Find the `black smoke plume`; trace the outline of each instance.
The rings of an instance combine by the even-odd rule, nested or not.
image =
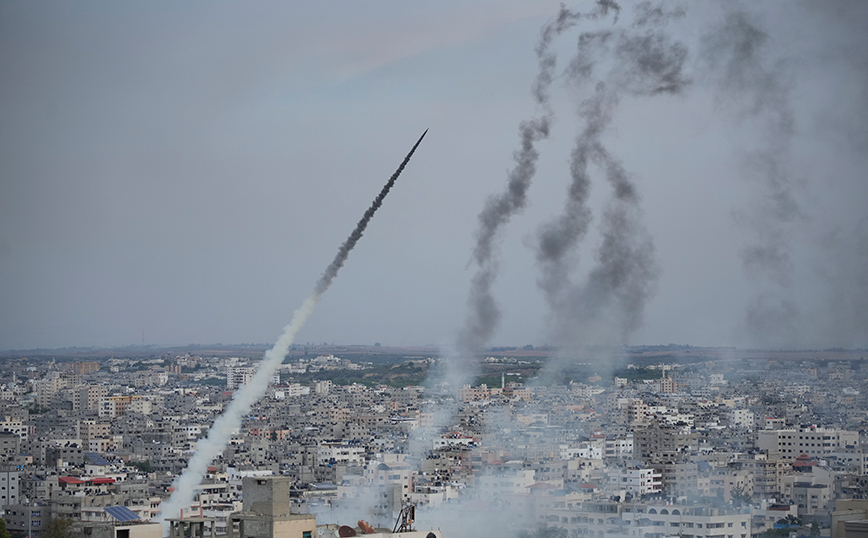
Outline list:
[[[526,207],[526,194],[534,175],[539,154],[535,146],[538,141],[548,137],[553,116],[549,104],[549,89],[554,77],[557,61],[556,55],[550,48],[552,39],[573,26],[582,19],[599,19],[614,10],[616,18],[620,8],[613,0],[599,0],[594,10],[586,14],[571,11],[562,4],[556,19],[543,27],[536,49],[539,67],[538,75],[532,87],[532,93],[542,113],[536,118],[522,122],[519,128],[521,146],[514,154],[515,167],[509,172],[507,186],[503,192],[489,198],[479,216],[473,258],[477,270],[472,280],[468,303],[469,308],[467,318],[458,338],[458,349],[463,355],[476,351],[491,339],[500,319],[500,313],[491,290],[493,284],[496,279],[498,266],[494,251],[494,244],[502,228],[512,217]]]
[[[315,293],[320,295],[326,291],[345,262],[350,252],[362,236],[368,224],[393,186],[428,131],[426,129],[385,185],[381,190],[349,236],[341,245],[336,256],[316,284]]]
[[[635,20],[629,27],[581,33],[578,39],[578,51],[567,69],[567,76],[579,96],[578,115],[584,127],[577,137],[570,161],[571,180],[562,214],[540,228],[535,255],[541,272],[538,282],[551,309],[555,342],[570,347],[587,343],[592,334],[598,343],[622,343],[641,324],[646,303],[652,292],[657,273],[653,255],[653,244],[643,225],[639,194],[629,174],[605,146],[604,137],[623,96],[646,98],[682,92],[690,82],[683,70],[688,56],[686,45],[670,37],[664,28],[671,19],[684,16],[681,10],[668,11],[645,3],[637,7]],[[592,217],[588,202],[592,184],[591,164],[603,173],[613,192],[600,222],[601,241],[594,266],[585,282],[573,283],[570,279],[577,266],[576,249],[588,232]]]

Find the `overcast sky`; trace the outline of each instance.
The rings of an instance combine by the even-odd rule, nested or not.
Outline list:
[[[423,130],[431,130],[299,338],[303,342],[451,345],[466,317],[476,219],[489,196],[503,189],[519,143],[519,123],[540,113],[530,92],[539,68],[534,50],[542,26],[556,17],[560,0],[445,2],[0,2],[0,349],[148,344],[273,342],[367,207]],[[677,95],[623,96],[601,138],[636,184],[642,223],[653,245],[654,275],[639,327],[623,333],[624,343],[806,347],[868,345],[868,10],[858,1],[750,4],[746,20],[767,34],[758,69],[744,79],[711,67],[701,50],[728,32],[721,4],[691,2],[664,30],[686,47],[686,89]],[[588,90],[564,73],[581,31],[630,27],[635,4],[624,1],[620,18],[581,22],[552,41],[559,63],[551,89],[554,124],[549,138],[538,142],[539,159],[525,208],[502,228],[497,244],[498,277],[492,290],[502,313],[492,345],[558,344],[534,251],[539,227],[561,213],[570,179],[570,154],[576,136],[585,126],[575,111]],[[590,231],[573,254],[569,278],[580,284],[593,269],[609,188],[600,170],[591,166]],[[782,276],[750,262],[755,245],[778,245],[786,257]],[[768,147],[775,147],[775,174],[759,177],[755,160]],[[769,82],[778,95],[756,103],[753,82]],[[775,206],[781,183],[794,210],[781,216]],[[793,128],[779,141],[772,125],[785,114]],[[569,7],[588,12],[594,4],[579,2]]]

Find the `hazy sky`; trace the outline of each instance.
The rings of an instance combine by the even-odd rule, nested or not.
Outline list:
[[[273,342],[361,215],[423,130],[430,132],[300,336],[300,342],[450,345],[465,321],[477,216],[490,195],[503,189],[519,143],[519,123],[540,113],[530,91],[539,68],[534,50],[543,25],[557,16],[560,0],[456,2],[0,2],[0,349],[131,344],[154,344]],[[639,328],[624,334],[628,344],[867,346],[868,330],[868,7],[864,2],[834,2],[749,4],[746,16],[715,3],[687,2],[685,15],[665,24],[665,32],[686,48],[685,89],[676,95],[622,94],[601,138],[635,185],[655,267]],[[581,31],[631,27],[635,3],[625,2],[619,20],[582,21],[552,41],[559,62],[550,92],[554,123],[549,139],[538,141],[539,163],[527,196],[528,207],[501,228],[494,295],[503,314],[492,345],[559,344],[535,257],[539,227],[561,213],[570,179],[570,151],[585,122],[575,111],[593,90],[565,73]],[[571,258],[568,278],[579,285],[593,269],[610,190],[601,169],[591,166],[590,228]],[[713,52],[738,30],[737,20],[763,32],[762,48],[746,71],[735,73]],[[599,64],[620,76],[615,55]],[[580,1],[568,7],[588,12],[594,4]],[[575,331],[594,343],[594,329]]]

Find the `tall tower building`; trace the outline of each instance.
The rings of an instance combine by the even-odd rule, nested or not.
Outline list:
[[[315,514],[292,514],[290,510],[290,478],[281,476],[267,476],[265,477],[245,477],[242,482],[243,498],[243,510],[230,515],[227,527],[228,538],[313,538],[317,535]],[[235,528],[238,524],[237,535]]]

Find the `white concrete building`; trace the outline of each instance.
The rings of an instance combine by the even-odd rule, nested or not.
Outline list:
[[[757,447],[771,454],[779,454],[781,458],[789,460],[796,458],[803,453],[813,458],[821,458],[837,452],[842,452],[848,447],[857,447],[859,443],[859,432],[836,429],[819,428],[812,426],[795,429],[763,430],[757,432]]]
[[[227,369],[227,388],[231,389],[235,389],[250,382],[254,377],[257,368],[252,366],[229,366]],[[269,384],[274,385],[280,383],[279,375],[275,375],[270,378]]]
[[[28,438],[28,433],[29,427],[23,424],[22,420],[15,419],[8,416],[4,416],[2,421],[0,421],[0,432],[5,432],[12,433],[18,436],[21,441],[26,441]]]
[[[631,458],[633,454],[633,438],[631,434],[625,437],[614,439],[607,439],[605,442],[605,451],[604,456],[607,458],[616,458],[620,459]]]
[[[747,409],[730,409],[726,415],[730,426],[742,428],[753,428],[755,424],[755,416],[753,412]]]
[[[345,463],[355,465],[363,465],[365,460],[365,448],[361,446],[356,446],[343,443],[321,443],[317,449],[317,459],[318,463],[323,465],[331,463]]]
[[[432,443],[434,450],[456,446],[465,446],[470,447],[476,445],[476,439],[470,436],[455,432],[450,432],[452,433],[442,435],[433,439]]]
[[[751,538],[751,515],[749,511],[729,511],[705,505],[686,506],[643,503],[620,503],[588,501],[580,504],[552,503],[538,509],[539,524],[562,527],[568,530],[571,536],[605,536],[613,538],[630,538],[676,536],[683,538]]]
[[[596,446],[586,443],[584,443],[577,447],[571,447],[567,445],[560,445],[560,460],[571,460],[576,458],[591,459],[602,459],[603,455],[603,450],[600,446]]]
[[[477,477],[477,485],[480,498],[485,499],[495,499],[500,497],[520,495],[526,495],[531,485],[535,483],[535,471],[528,469],[506,469],[497,473],[481,475]]]
[[[613,486],[623,490],[635,496],[650,494],[660,493],[662,486],[662,474],[650,468],[643,468],[641,469],[622,469],[613,475]]]

